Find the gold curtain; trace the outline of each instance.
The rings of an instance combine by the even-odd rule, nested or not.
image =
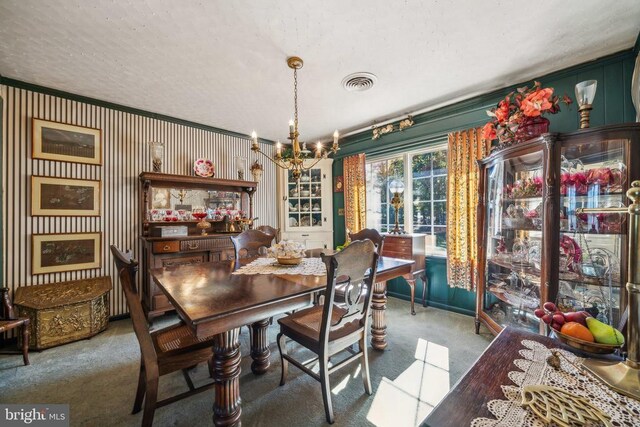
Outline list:
[[[345,221],[345,225],[348,233],[355,233],[366,227],[366,181],[365,154],[361,153],[356,155],[344,158],[343,169],[344,183]]]
[[[478,168],[475,160],[481,159],[489,153],[489,141],[485,141],[482,137],[482,127],[448,134],[448,178],[447,201],[447,247],[448,269],[448,282],[450,287],[460,287],[473,290],[477,282],[477,216],[476,212],[478,200]]]

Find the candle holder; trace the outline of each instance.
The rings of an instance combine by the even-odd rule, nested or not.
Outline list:
[[[576,100],[579,106],[578,110],[580,114],[580,129],[589,128],[590,112],[592,109],[592,104],[595,97],[597,86],[597,80],[588,80],[576,84],[575,89]]]

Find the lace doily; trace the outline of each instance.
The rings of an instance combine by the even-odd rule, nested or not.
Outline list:
[[[520,371],[512,371],[507,375],[515,385],[501,385],[506,400],[493,400],[488,403],[488,409],[497,419],[477,418],[471,422],[471,427],[546,427],[544,423],[531,412],[521,406],[521,391],[526,385],[541,384],[558,387],[576,395],[585,397],[592,404],[610,417],[613,426],[640,426],[640,402],[622,395],[609,389],[589,374],[582,374],[571,364],[561,358],[561,369],[557,370],[547,364],[546,360],[552,351],[542,344],[531,340],[522,340],[522,344],[525,348],[518,352],[523,358],[512,361]],[[572,353],[559,349],[552,349],[559,351],[576,365],[581,365],[583,360]]]
[[[321,258],[303,258],[300,264],[296,266],[280,266],[275,258],[257,258],[257,259],[235,271],[231,274],[272,274],[307,275],[323,276],[326,275],[326,267]]]

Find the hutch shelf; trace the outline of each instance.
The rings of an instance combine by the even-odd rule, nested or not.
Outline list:
[[[626,308],[627,254],[627,227],[625,216],[620,214],[577,214],[577,208],[618,207],[626,205],[625,193],[631,181],[640,178],[640,124],[634,123],[586,129],[566,134],[547,134],[493,153],[479,162],[478,245],[478,280],[476,310],[476,334],[482,322],[495,335],[508,325],[543,333],[547,331],[532,312],[546,301],[554,301],[562,311],[587,310],[601,321],[617,326],[622,312]]]
[[[139,177],[141,189],[140,206],[141,253],[142,267],[141,277],[142,283],[142,304],[148,319],[161,315],[174,309],[166,297],[151,280],[148,271],[152,268],[194,264],[229,259],[233,259],[234,253],[230,237],[239,233],[242,227],[249,223],[236,220],[236,218],[253,218],[253,194],[257,186],[256,182],[144,172]],[[193,214],[206,214],[211,227],[205,230],[206,235],[202,234],[202,229],[197,226],[199,221]]]

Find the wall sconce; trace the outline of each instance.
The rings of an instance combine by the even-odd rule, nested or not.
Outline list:
[[[252,164],[252,165],[250,169],[254,180],[255,182],[259,182],[261,179],[263,172],[263,166],[259,164],[257,160]]]
[[[244,177],[246,169],[246,159],[242,157],[236,157],[235,160],[236,168],[237,170],[238,180],[244,180]]]
[[[575,89],[576,100],[579,106],[578,110],[580,113],[580,129],[589,128],[589,124],[590,112],[592,108],[592,104],[596,94],[597,82],[596,80],[588,80],[576,84]]]
[[[152,158],[152,168],[153,172],[162,172],[162,165],[164,156],[165,146],[164,142],[151,141],[149,142],[151,158]]]
[[[389,184],[389,191],[394,194],[390,202],[394,208],[395,212],[395,225],[394,229],[389,233],[394,234],[405,234],[405,231],[401,230],[399,226],[399,209],[403,204],[402,200],[401,195],[404,191],[404,184],[402,180],[398,179],[393,179]]]

